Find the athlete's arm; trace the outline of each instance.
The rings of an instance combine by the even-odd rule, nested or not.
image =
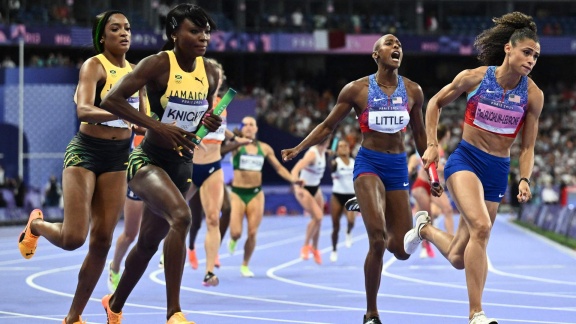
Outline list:
[[[117,116],[109,112],[94,105],[96,94],[97,84],[104,85],[107,77],[104,67],[96,57],[92,57],[82,64],[79,74],[79,81],[75,96],[75,101],[77,105],[77,114],[80,121],[91,123],[99,123],[118,119]]]
[[[538,121],[543,108],[544,98],[543,91],[536,86],[536,84],[529,78],[528,99],[528,103],[527,112],[522,132],[522,140],[520,145],[521,151],[519,157],[520,178],[525,178],[530,179],[533,170],[534,160],[534,151],[535,143],[538,132]],[[520,181],[518,199],[521,202],[527,202],[531,197],[530,186],[524,181]]]
[[[409,123],[412,130],[413,135],[417,150],[422,157],[426,149],[426,131],[423,118],[422,110],[424,99],[422,88],[416,83],[408,79],[404,78],[405,84],[408,94],[409,98],[409,102],[412,102],[412,105],[410,109],[410,121]]]
[[[272,148],[267,144],[263,142],[259,142],[267,160],[272,166],[279,175],[287,181],[293,184],[299,183],[298,177],[293,177],[291,173],[282,165],[276,157]]]
[[[107,110],[127,121],[146,128],[164,139],[168,144],[175,148],[181,145],[183,150],[192,152],[196,146],[190,139],[195,137],[194,133],[185,131],[174,125],[168,124],[163,124],[159,121],[140,113],[131,107],[126,100],[126,99],[146,85],[150,91],[159,92],[166,87],[170,66],[168,54],[164,52],[146,57],[137,64],[132,73],[127,74],[117,83],[112,88],[101,104],[102,108]]]
[[[315,158],[315,153],[311,151],[307,151],[304,155],[294,166],[290,172],[293,178],[298,179],[300,174],[301,170],[310,165],[314,162]]]
[[[425,120],[427,139],[427,147],[426,151],[422,156],[425,169],[429,167],[430,163],[434,162],[437,164],[439,159],[438,148],[437,130],[441,109],[459,97],[463,93],[472,91],[481,81],[487,67],[481,67],[471,70],[465,70],[460,72],[451,83],[445,86],[435,95],[429,101],[427,107]]]
[[[334,107],[324,121],[315,127],[309,135],[300,143],[294,148],[282,150],[282,160],[287,161],[293,159],[302,151],[311,146],[319,143],[331,134],[338,125],[349,113],[355,105],[355,100],[362,87],[359,81],[357,80],[346,85],[341,91]]]

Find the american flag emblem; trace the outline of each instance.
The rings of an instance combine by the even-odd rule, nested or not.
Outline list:
[[[402,104],[403,100],[402,102],[402,97],[394,97],[392,101],[393,104]]]
[[[520,96],[514,94],[510,94],[508,98],[509,101],[517,103],[520,103]]]

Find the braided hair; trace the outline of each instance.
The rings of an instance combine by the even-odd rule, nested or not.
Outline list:
[[[92,32],[92,38],[93,46],[97,53],[101,54],[104,50],[104,45],[100,41],[104,33],[105,27],[109,20],[112,15],[117,14],[121,14],[125,16],[121,11],[115,10],[110,10],[101,13],[97,15],[93,23]]]
[[[489,66],[502,64],[506,54],[503,50],[504,45],[509,42],[514,46],[519,41],[526,39],[530,39],[538,43],[539,39],[537,33],[537,27],[532,17],[520,12],[513,12],[504,15],[498,18],[493,18],[494,26],[484,31],[476,37],[474,45],[478,52],[477,59],[485,65]]]
[[[216,24],[212,18],[199,6],[192,4],[185,3],[178,5],[169,12],[166,18],[165,35],[166,35],[167,41],[161,50],[169,50],[174,48],[174,44],[172,40],[172,35],[179,27],[184,19],[188,19],[197,26],[202,27],[209,25],[211,30],[216,30],[217,28]]]

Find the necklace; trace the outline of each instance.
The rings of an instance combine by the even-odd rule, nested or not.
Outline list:
[[[378,81],[379,72],[377,72],[375,78],[376,83],[380,86],[382,87],[389,88],[393,88],[397,87],[397,84],[391,85],[387,85],[383,84]]]

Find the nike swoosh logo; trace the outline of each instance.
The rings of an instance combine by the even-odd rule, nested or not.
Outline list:
[[[376,102],[386,99],[384,98],[374,98],[373,101]]]
[[[215,168],[213,167],[210,169],[209,169],[208,173],[210,174],[214,172]]]
[[[29,256],[35,254],[32,252],[30,253],[26,253],[26,256]]]
[[[486,90],[486,93],[495,93],[498,91],[494,90]]]
[[[410,184],[408,183],[403,183],[403,186],[408,186]]]
[[[499,194],[499,198],[505,197],[504,196],[504,194]]]

